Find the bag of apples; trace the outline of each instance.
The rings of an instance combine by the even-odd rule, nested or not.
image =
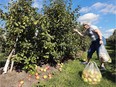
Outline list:
[[[104,45],[101,45],[99,49],[99,57],[100,61],[104,62],[108,62],[111,63],[111,59]]]
[[[100,71],[96,63],[94,62],[89,62],[86,66],[84,70],[83,69],[82,78],[84,81],[85,82],[86,82],[90,84],[98,84],[101,80],[102,76]]]

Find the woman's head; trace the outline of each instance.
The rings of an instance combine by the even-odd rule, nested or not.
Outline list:
[[[89,29],[91,27],[87,24],[83,24],[84,29]]]

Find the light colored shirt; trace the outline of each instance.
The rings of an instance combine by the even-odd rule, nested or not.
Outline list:
[[[95,26],[90,26],[90,28],[86,30],[84,35],[88,35],[92,40],[93,41],[94,41],[99,38],[98,34],[95,32],[94,31],[95,29],[99,29]]]

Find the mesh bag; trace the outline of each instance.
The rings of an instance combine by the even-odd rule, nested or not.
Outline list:
[[[100,61],[105,62],[110,62],[111,64],[111,59],[104,45],[101,45],[99,49],[99,57]]]
[[[100,71],[96,63],[94,62],[89,62],[86,66],[83,71],[82,76],[83,81],[88,83],[91,84],[98,84],[101,80],[102,76]]]

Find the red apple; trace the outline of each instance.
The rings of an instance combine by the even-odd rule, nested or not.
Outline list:
[[[40,75],[36,76],[37,81],[40,77],[38,76]]]
[[[49,66],[47,66],[46,69],[47,70],[51,67]]]

